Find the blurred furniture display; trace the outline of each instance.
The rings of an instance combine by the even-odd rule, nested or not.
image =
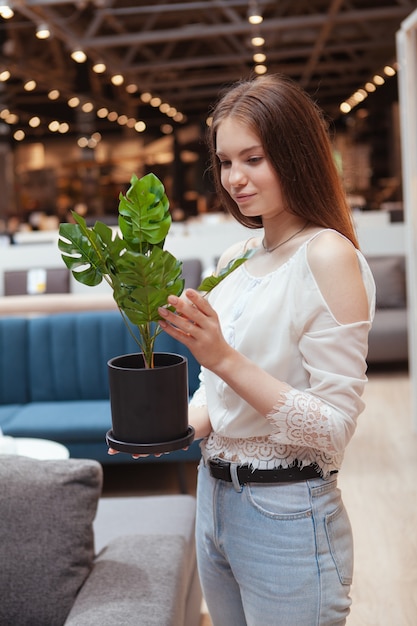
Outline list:
[[[184,259],[182,262],[182,275],[184,279],[185,283],[185,288],[197,289],[202,280],[203,268],[203,264],[201,259],[195,258],[191,258],[189,259]]]
[[[119,463],[132,462],[130,454],[108,455],[105,434],[111,427],[107,361],[114,356],[140,352],[118,311],[91,311],[20,317],[0,317],[0,427],[5,435],[15,437],[41,438],[58,442],[68,448],[71,457],[95,459],[102,463]],[[188,358],[188,378],[190,395],[198,386],[199,365],[188,349],[165,333],[161,333],[157,338],[156,351],[182,354]],[[200,459],[199,443],[194,441],[187,451],[179,450],[160,457],[150,456],[133,462],[185,461]]]
[[[15,454],[41,460],[56,460],[69,458],[69,452],[67,448],[61,444],[57,442],[44,439],[32,438],[25,438],[21,437],[17,438],[2,435],[0,431],[0,454]]]
[[[369,336],[368,364],[400,362],[408,362],[408,315],[406,285],[406,260],[404,255],[381,255],[377,256],[366,256],[376,284],[376,314]]]
[[[76,459],[56,460],[41,460],[12,455],[0,456],[0,497],[3,504],[0,519],[0,624],[20,626],[102,626],[106,624],[122,624],[126,626],[199,626],[202,596],[197,573],[194,536],[195,514],[195,497],[188,495],[177,495],[142,497],[102,497],[102,467],[97,461]]]
[[[7,296],[29,294],[27,295],[58,293],[69,293],[70,289],[70,271],[65,267],[61,268],[33,268],[26,270],[12,270],[4,272],[4,295]]]
[[[5,272],[5,294],[7,298],[0,297],[0,316],[14,315],[45,314],[63,312],[102,310],[116,310],[116,304],[113,298],[111,290],[104,291],[88,288],[88,291],[81,293],[70,293],[70,272],[65,268],[46,270],[47,276],[47,284],[40,282],[40,287],[34,284],[29,298],[27,289],[28,273],[21,271]],[[190,258],[182,261],[182,273],[185,283],[185,288],[197,288],[203,277],[203,265],[201,260],[197,258]],[[43,278],[36,269],[32,277],[33,281]],[[46,286],[46,290],[41,293],[40,289]]]
[[[85,294],[62,293],[58,294],[24,295],[0,297],[0,316],[18,316],[61,313],[66,312],[100,311],[101,310],[116,310],[117,306],[110,291],[106,293],[92,291]]]

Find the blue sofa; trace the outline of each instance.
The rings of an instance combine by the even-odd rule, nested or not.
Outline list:
[[[0,427],[4,435],[50,439],[64,444],[69,450],[71,457],[94,459],[104,464],[132,462],[129,454],[108,455],[105,434],[111,427],[107,364],[108,359],[117,355],[140,351],[128,332],[118,310],[85,312],[62,313],[32,317],[0,317]],[[198,385],[199,365],[188,350],[165,333],[161,333],[157,338],[156,351],[182,354],[188,358],[189,386],[190,395]],[[199,460],[200,454],[199,444],[195,441],[187,450],[179,450],[160,457],[149,456],[139,462]]]

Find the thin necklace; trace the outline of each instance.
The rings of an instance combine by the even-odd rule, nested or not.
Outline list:
[[[285,240],[279,243],[275,246],[271,248],[267,248],[265,245],[265,236],[262,240],[262,246],[266,253],[271,253],[288,242],[294,238],[303,231],[306,227],[308,223],[309,222],[305,222],[305,224],[298,230],[288,238]]]

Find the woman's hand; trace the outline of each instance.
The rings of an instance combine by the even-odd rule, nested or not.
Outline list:
[[[175,309],[175,313],[161,306],[158,311],[162,318],[160,325],[169,335],[183,343],[189,349],[200,364],[210,370],[216,371],[216,367],[232,350],[225,340],[223,336],[217,314],[204,297],[193,289],[187,289],[185,293],[186,298],[179,298],[175,296],[169,296],[168,304]]]
[[[133,454],[130,456],[134,459],[142,458],[150,456],[150,454]],[[108,448],[108,454],[111,456],[115,455],[119,453],[120,452],[116,450],[111,448]],[[159,454],[155,454],[152,456],[159,457],[163,455],[161,454],[168,454],[166,453],[157,453]],[[185,450],[187,449],[189,448],[185,448]]]

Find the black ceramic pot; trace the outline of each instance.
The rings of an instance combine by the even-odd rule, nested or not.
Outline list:
[[[188,378],[187,359],[180,355],[168,353],[154,353],[154,368],[145,368],[141,353],[118,356],[108,361],[108,367],[112,421],[112,430],[107,433],[106,438],[108,445],[117,450],[134,454],[148,454],[166,452],[187,447],[194,439],[194,431],[188,424]]]

